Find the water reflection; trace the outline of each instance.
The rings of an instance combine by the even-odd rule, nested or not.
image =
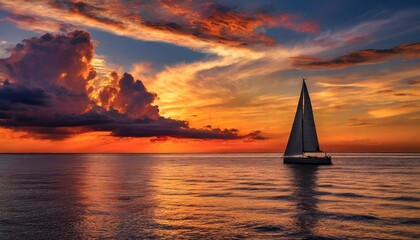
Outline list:
[[[155,228],[155,222],[153,218],[154,203],[153,168],[153,159],[147,156],[139,157],[135,155],[131,155],[125,156],[115,155],[111,158],[106,155],[89,155],[86,160],[85,166],[86,171],[81,177],[85,183],[79,189],[80,193],[85,199],[85,208],[86,214],[83,215],[83,221],[80,229],[85,235],[96,239],[101,238],[119,239],[142,238],[153,238],[153,233],[147,230]]]
[[[294,200],[296,204],[295,225],[297,229],[299,236],[304,237],[314,236],[314,231],[317,225],[318,219],[319,214],[317,206],[318,200],[316,193],[317,183],[317,176],[318,166],[290,166],[292,176],[291,181],[292,191]]]
[[[420,164],[419,158],[404,160],[389,158],[377,159],[355,158],[350,161],[336,161],[336,167],[290,166],[281,164],[277,156],[219,155],[163,155],[137,154],[5,155],[0,155],[0,239],[160,239],[164,238],[203,239],[349,239],[372,238],[400,239],[404,237],[418,239],[418,214],[419,184],[412,179],[419,174]],[[394,181],[384,182],[387,177]],[[355,183],[354,179],[365,179]]]
[[[0,234],[0,239],[11,239],[15,238],[26,239],[60,239],[83,238],[79,229],[80,223],[83,219],[80,202],[82,199],[76,188],[81,182],[79,176],[72,174],[72,169],[68,168],[61,168],[62,164],[69,160],[59,155],[53,155],[45,156],[37,155],[30,158],[24,156],[2,164],[0,170],[0,189],[2,189],[0,199],[0,218],[8,220],[0,223],[0,226],[7,228],[9,230]],[[79,161],[78,157],[70,160],[74,163]],[[65,229],[65,231],[57,231],[57,229]]]
[[[30,158],[11,156],[11,160],[0,165],[0,225],[8,228],[6,232],[0,231],[0,239],[11,239],[17,236],[23,239],[81,239],[120,238],[124,239],[153,237],[153,232],[146,230],[155,228],[156,223],[153,217],[154,204],[153,167],[153,160],[143,155],[141,160],[135,156],[83,155],[35,155]]]

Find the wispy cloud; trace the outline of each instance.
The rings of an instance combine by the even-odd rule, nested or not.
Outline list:
[[[349,121],[348,126],[361,126],[372,125],[375,123],[373,122],[372,121],[367,119],[351,118]]]
[[[57,32],[65,32],[75,28],[72,25],[64,23],[60,23],[56,21],[46,18],[34,16],[22,15],[13,15],[5,18],[5,20],[16,24],[19,28],[24,29],[30,30],[43,33],[48,32],[52,33]]]
[[[375,118],[381,118],[392,117],[400,115],[408,114],[413,113],[418,113],[420,105],[416,102],[404,102],[402,103],[398,103],[394,105],[390,106],[387,106],[371,110],[369,112],[370,115]]]
[[[36,5],[31,1],[19,0],[15,1],[1,0],[2,8],[19,16],[10,18],[10,20],[25,28],[41,29],[41,25],[36,22],[29,22],[24,18],[35,18],[43,23],[53,19],[58,24],[64,23],[72,25],[96,28],[141,40],[166,42],[192,48],[197,50],[211,52],[221,55],[225,55],[230,51],[238,50],[251,45],[272,45],[276,41],[264,33],[261,28],[268,28],[277,27],[284,28],[299,32],[313,33],[318,31],[318,26],[316,22],[303,20],[295,13],[284,13],[278,14],[265,11],[255,11],[251,12],[233,8],[210,1],[199,2],[193,1],[156,1],[148,2],[92,1],[81,2],[67,1],[38,1]],[[46,30],[59,27],[47,23]]]
[[[293,66],[298,68],[325,69],[329,69],[342,68],[355,65],[366,64],[372,64],[387,61],[391,59],[398,58],[406,59],[413,58],[420,58],[420,43],[414,43],[412,44],[401,45],[388,49],[371,49],[354,51],[339,57],[331,59],[308,57],[292,57],[293,62]]]

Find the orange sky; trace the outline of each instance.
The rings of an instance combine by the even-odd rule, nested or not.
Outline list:
[[[420,152],[420,39],[413,37],[418,29],[412,23],[420,16],[408,8],[401,8],[386,16],[379,15],[369,18],[353,18],[350,24],[327,22],[315,17],[304,19],[305,13],[290,12],[256,13],[249,18],[247,11],[227,7],[223,12],[218,7],[220,3],[208,1],[203,6],[188,2],[173,5],[158,1],[156,6],[140,6],[152,12],[160,18],[150,19],[141,10],[138,16],[126,15],[127,9],[140,7],[117,1],[107,1],[103,9],[95,8],[88,1],[82,6],[75,5],[71,9],[50,5],[46,0],[34,5],[30,2],[1,0],[3,4],[0,14],[6,16],[3,26],[17,32],[25,28],[21,39],[6,39],[5,35],[0,37],[0,60],[16,67],[34,48],[28,46],[24,53],[12,47],[24,38],[35,37],[34,44],[42,41],[39,37],[47,32],[54,38],[66,38],[65,34],[76,29],[87,33],[91,42],[78,51],[71,67],[64,66],[62,71],[53,68],[55,85],[87,94],[89,103],[78,100],[54,100],[45,113],[82,115],[99,108],[108,118],[113,110],[119,111],[122,124],[121,129],[99,130],[93,127],[82,131],[76,128],[64,139],[54,139],[45,134],[31,125],[13,125],[1,119],[0,136],[0,153],[37,152],[129,152],[283,152],[289,135],[301,87],[301,77],[308,77],[307,83],[313,106],[319,141],[322,149],[329,152]],[[139,59],[127,65],[103,49],[116,36],[124,36],[119,39],[122,46],[137,41],[140,47],[149,42],[157,43],[154,50],[156,55],[162,54],[161,48],[171,45],[180,49],[180,57],[185,53],[185,59],[178,59],[175,63],[149,59]],[[126,123],[143,116],[158,121],[189,122],[188,127],[181,127],[183,133],[174,137],[135,137],[120,132]],[[0,64],[0,82],[7,91],[6,79],[14,86],[30,86],[29,80],[7,69]],[[191,136],[197,131],[207,134],[227,128],[233,139],[225,140],[226,133],[220,132],[212,139]],[[124,93],[122,84],[124,71],[130,73],[135,79]],[[57,90],[46,84],[37,86],[48,92]],[[146,88],[133,93],[129,88],[139,88],[139,83]],[[177,28],[167,22],[178,18]],[[63,59],[58,58],[57,63],[68,57],[63,49]],[[127,47],[125,55],[130,55],[133,50]],[[188,55],[201,54],[198,60]],[[106,32],[105,38],[94,31]],[[66,113],[62,108],[76,108]],[[396,35],[399,28],[407,30]],[[237,133],[228,129],[239,129]]]

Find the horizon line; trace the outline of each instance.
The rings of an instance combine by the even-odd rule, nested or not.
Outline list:
[[[284,152],[0,152],[0,154],[253,154],[257,153],[262,154],[266,153],[279,154],[284,154]],[[414,152],[380,152],[374,151],[370,152],[366,151],[367,152],[327,152],[330,154],[339,154],[356,153],[354,154],[361,153],[390,153],[401,154],[405,153],[420,154],[420,151]]]

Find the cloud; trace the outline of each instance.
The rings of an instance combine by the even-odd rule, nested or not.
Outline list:
[[[51,19],[40,17],[34,16],[22,15],[18,14],[20,15],[14,15],[6,17],[5,20],[16,24],[19,28],[23,29],[32,30],[38,32],[52,32],[50,33],[57,32],[65,32],[75,28],[70,24],[63,23],[51,20]]]
[[[394,94],[394,96],[416,96],[414,94],[408,93],[398,93]]]
[[[317,32],[319,28],[316,22],[302,21],[298,15],[284,13],[280,14],[273,14],[261,11],[248,12],[222,5],[218,3],[207,1],[200,4],[186,1],[159,1],[157,7],[165,9],[162,17],[143,18],[146,25],[159,29],[193,37],[206,41],[216,41],[227,45],[236,46],[244,46],[254,44],[274,44],[275,40],[267,36],[261,31],[261,27],[279,27],[289,29],[293,31],[312,33]]]
[[[49,98],[46,94],[43,89],[37,88],[27,88],[24,86],[18,85],[20,86],[9,86],[8,81],[5,81],[3,87],[0,88],[0,102],[6,105],[21,104],[37,106],[46,106]]]
[[[97,131],[109,132],[114,137],[163,137],[206,139],[221,139],[230,140],[234,139],[257,140],[266,139],[258,132],[254,132],[244,135],[240,135],[238,129],[202,128],[191,128],[188,122],[164,117],[160,115],[158,106],[153,104],[158,95],[148,91],[142,82],[134,79],[132,75],[125,73],[120,77],[116,72],[112,72],[107,86],[95,86],[91,84],[97,78],[92,63],[94,47],[89,33],[82,31],[74,31],[65,35],[61,34],[56,35],[48,34],[23,40],[12,49],[10,57],[0,60],[0,65],[5,71],[6,79],[0,87],[0,126],[15,130],[28,132],[34,137],[52,139],[64,139],[76,134]],[[91,95],[94,91],[99,92],[96,98]]]
[[[342,68],[355,65],[366,64],[370,64],[383,62],[391,59],[398,58],[402,58],[406,59],[411,58],[420,58],[420,43],[414,43],[412,44],[401,45],[388,49],[371,49],[354,51],[339,57],[331,59],[308,57],[296,57],[290,58],[294,61],[293,66],[298,68],[319,69],[331,69]]]
[[[412,102],[403,102],[393,106],[384,107],[371,110],[368,112],[372,117],[377,118],[384,118],[413,113],[415,113],[419,112],[419,107],[418,103],[416,101]]]
[[[158,1],[111,1],[103,3],[98,7],[88,2],[83,1],[55,1],[41,0],[35,5],[30,0],[1,0],[2,8],[16,15],[31,17],[45,21],[54,21],[60,24],[64,24],[95,28],[141,40],[166,42],[204,51],[212,52],[221,55],[228,55],[227,51],[237,51],[237,48],[244,48],[255,45],[270,45],[275,44],[275,40],[264,33],[264,28],[284,28],[295,32],[314,33],[319,31],[319,25],[314,21],[308,21],[293,13],[276,13],[269,11],[239,9],[211,1],[170,1],[166,0]],[[22,19],[9,18],[23,28],[34,27],[41,28],[41,24],[32,24],[20,17]]]
[[[91,41],[89,33],[81,31],[74,31],[65,35],[58,35],[46,34],[38,38],[29,38],[18,44],[10,51],[10,57],[4,59],[0,59],[0,65],[3,66],[5,77],[9,80],[10,84],[9,88],[19,88],[19,86],[23,86],[28,89],[42,89],[50,98],[49,103],[55,112],[66,113],[79,113],[85,111],[89,104],[88,95],[86,89],[86,84],[87,78],[93,70],[90,63],[93,57],[93,45]]]
[[[412,85],[416,85],[420,83],[420,75],[418,75],[416,76],[410,77],[402,79],[400,82],[405,84]]]
[[[361,126],[372,125],[375,124],[371,121],[366,119],[352,118],[351,118],[347,126]]]
[[[123,112],[135,117],[147,116],[151,118],[155,119],[159,117],[159,110],[157,106],[151,105],[157,97],[155,93],[148,92],[143,84],[140,80],[136,80],[129,74],[125,73],[119,81],[119,90],[111,104],[114,107],[119,109]]]

